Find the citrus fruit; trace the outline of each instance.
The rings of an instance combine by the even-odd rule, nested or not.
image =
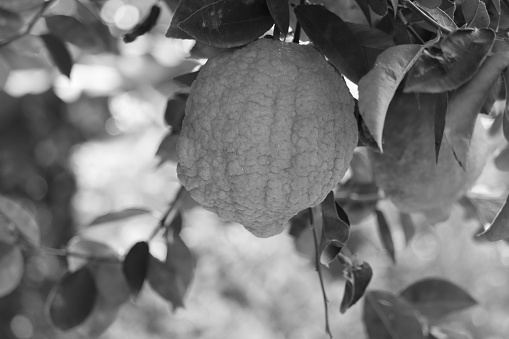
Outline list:
[[[242,48],[225,52],[209,60],[202,68],[191,88],[181,133],[177,143],[178,166],[177,171],[179,180],[197,202],[226,221],[240,223],[258,237],[268,237],[282,232],[290,218],[303,209],[320,204],[345,173],[357,143],[357,124],[353,113],[354,102],[344,80],[313,46],[293,44],[267,39],[260,39]]]

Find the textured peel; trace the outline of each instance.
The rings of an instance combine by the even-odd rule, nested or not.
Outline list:
[[[261,39],[245,47],[224,53],[208,61],[193,84],[186,108],[182,131],[177,144],[178,164],[177,171],[179,179],[195,200],[205,208],[216,213],[222,220],[241,223],[257,237],[269,237],[281,232],[291,217],[303,209],[319,204],[342,177],[346,171],[357,143],[357,125],[353,114],[354,102],[343,79],[312,46],[289,44],[267,39]]]

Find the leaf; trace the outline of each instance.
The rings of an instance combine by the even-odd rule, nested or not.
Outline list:
[[[336,69],[350,80],[357,84],[362,76],[368,72],[368,61],[365,52],[357,38],[349,29],[345,22],[335,14],[327,10],[324,6],[318,5],[298,5],[295,9],[295,13],[300,24],[305,32],[321,53],[325,55]]]
[[[505,145],[505,146],[498,150],[495,155],[494,158],[494,164],[497,169],[501,171],[508,172],[509,172],[509,145]]]
[[[468,27],[484,28],[488,28],[490,24],[490,20],[488,12],[486,6],[484,2],[479,0],[466,0],[462,2],[461,6],[464,17]]]
[[[215,2],[217,0],[180,0],[176,8],[174,13],[169,27],[166,33],[166,37],[174,38],[179,39],[193,39],[193,37],[178,27],[179,23],[188,18],[194,13],[200,9]]]
[[[268,8],[273,19],[282,34],[283,38],[287,37],[290,21],[290,17],[289,4],[288,0],[266,0]]]
[[[476,214],[479,220],[483,227],[492,223],[500,212],[505,203],[506,199],[507,198],[495,196],[490,197],[486,196],[479,196],[470,194],[467,198],[466,204],[470,203],[473,207]]]
[[[458,28],[453,19],[444,11],[440,8],[427,8],[417,5],[420,9],[428,14],[441,26],[451,31],[457,30]],[[435,26],[433,26],[427,23],[423,22],[424,23],[423,27],[430,31],[435,32],[437,31]],[[421,22],[422,19],[419,16],[418,19],[413,21],[414,23]]]
[[[19,32],[23,26],[23,22],[22,17],[18,14],[9,10],[0,7],[0,39],[8,39]]]
[[[322,211],[323,227],[320,248],[320,254],[328,246],[332,244],[337,247],[341,247],[345,246],[349,238],[350,226],[348,218],[343,210],[334,200],[334,194],[331,190],[329,193],[321,204]]]
[[[376,209],[375,211],[378,225],[378,229],[382,244],[387,252],[394,263],[396,262],[395,255],[395,250],[391,232],[390,228],[382,211]]]
[[[96,51],[101,49],[102,45],[102,41],[95,35],[93,31],[80,21],[73,17],[61,15],[53,15],[45,18],[50,33],[62,40],[69,42],[81,48]]]
[[[97,338],[107,330],[115,321],[120,310],[120,305],[111,304],[100,295],[98,295],[93,309],[90,315],[86,319],[85,321],[75,328],[74,332],[78,333],[83,338]]]
[[[10,73],[10,68],[6,60],[2,57],[1,52],[0,54],[0,88],[1,90],[7,81]]]
[[[226,48],[239,47],[255,40],[270,29],[274,22],[271,16],[265,0],[237,1],[239,0],[218,0],[206,6],[202,7],[177,25],[182,30],[199,41],[215,47]]]
[[[35,246],[40,246],[40,233],[39,226],[33,216],[19,204],[12,200],[4,196],[0,196],[0,216],[8,220],[11,226],[13,226],[16,234],[21,237],[22,240],[29,242],[30,245]]]
[[[415,309],[404,299],[389,292],[375,290],[368,292],[365,296],[365,300],[363,314],[363,320],[369,339],[424,339],[421,323],[417,317]]]
[[[407,245],[408,245],[414,236],[416,231],[416,227],[414,223],[410,214],[401,212],[399,214],[399,219],[401,226],[402,229],[405,236],[405,241]]]
[[[436,162],[438,165],[439,154],[445,128],[447,107],[448,107],[448,93],[441,93],[434,96],[434,132],[435,152]]]
[[[43,4],[44,0],[2,0],[1,6],[7,10],[18,12],[36,8],[41,5]]]
[[[368,0],[369,5],[373,11],[375,13],[381,16],[383,16],[387,14],[388,8],[387,1],[385,0]]]
[[[507,239],[509,239],[509,205],[508,203],[509,199],[509,195],[504,204],[487,230],[480,235],[482,238],[492,242]]]
[[[131,295],[136,297],[139,293],[147,276],[150,255],[149,250],[149,246],[147,242],[139,242],[133,245],[125,257],[123,265],[123,271],[126,279],[131,291]]]
[[[176,151],[176,146],[179,135],[171,132],[165,135],[158,148],[155,155],[160,157],[159,166],[168,161],[177,163],[178,159]]]
[[[429,8],[430,9],[437,8],[442,4],[442,0],[416,0],[417,3],[423,7]]]
[[[178,93],[172,98],[168,100],[166,108],[164,117],[165,121],[168,125],[172,127],[172,133],[179,133],[182,128],[182,121],[184,117],[186,104],[189,94],[185,93]]]
[[[455,90],[473,78],[490,52],[495,40],[495,33],[490,29],[462,29],[454,32],[443,39],[438,45],[440,50],[431,52],[427,49],[415,63],[409,72],[405,84],[404,92],[438,93]]]
[[[363,262],[359,265],[353,266],[347,266],[345,288],[343,298],[340,307],[340,313],[345,313],[347,309],[353,306],[363,296],[365,291],[371,280],[373,274],[371,266],[367,262]]]
[[[164,0],[164,1],[170,10],[173,12],[176,10],[177,6],[178,6],[179,0]]]
[[[176,77],[173,80],[182,84],[190,87],[197,77],[199,72],[199,70],[194,72],[184,74]]]
[[[137,216],[151,213],[152,212],[144,208],[128,208],[121,211],[107,213],[107,214],[100,216],[96,218],[89,223],[89,226],[112,222],[115,222],[130,218]]]
[[[112,248],[105,244],[75,236],[68,242],[67,251],[74,254],[78,254],[81,256],[69,255],[67,257],[69,271],[73,272],[86,265],[93,274],[99,295],[110,305],[120,305],[129,300],[130,290],[123,273],[121,260],[118,253]],[[86,257],[92,258],[88,261]]]
[[[400,83],[403,79],[406,73],[421,54],[424,47],[418,45],[400,45],[390,48],[380,54],[374,66],[359,82],[359,102],[358,102],[360,114],[376,142],[377,147],[382,151],[382,140],[383,128],[387,110],[394,95]]]
[[[148,281],[151,287],[162,297],[170,302],[174,309],[184,306],[183,299],[192,280],[196,266],[196,260],[186,245],[178,235],[173,235],[173,242],[167,242],[167,255],[164,263],[151,255],[149,260]]]
[[[368,24],[371,26],[372,22],[371,18],[371,14],[368,2],[368,0],[355,0],[355,1],[362,11],[366,19]]]
[[[489,16],[490,23],[489,28],[493,29],[496,33],[498,31],[500,22],[501,9],[501,5],[500,0],[490,0],[485,3],[486,4],[486,8]]]
[[[466,292],[458,286],[448,281],[436,278],[428,278],[416,282],[401,291],[400,295],[415,307],[423,315],[432,320],[439,320],[451,313],[459,311],[477,304],[477,302]]]
[[[161,13],[161,8],[157,5],[153,5],[150,9],[149,13],[144,20],[139,23],[128,32],[124,35],[123,40],[126,44],[132,42],[138,38],[138,37],[150,32],[157,23],[157,21]]]
[[[24,272],[24,261],[22,253],[19,247],[14,245],[5,243],[0,240],[0,298],[9,294],[15,290],[21,282]]]
[[[97,291],[92,272],[85,266],[74,272],[67,272],[53,289],[48,298],[48,309],[51,322],[59,329],[65,331],[69,330],[83,323],[93,310],[96,301]]]
[[[454,1],[447,0],[443,0],[440,6],[438,7],[450,18],[454,18],[455,16],[456,6],[456,2]]]
[[[69,78],[72,70],[73,62],[71,55],[64,42],[55,36],[51,34],[44,34],[40,36],[47,48],[51,56],[53,61],[61,73]]]
[[[440,328],[433,326],[432,328],[431,326],[427,339],[473,339],[471,338],[473,337],[466,333],[463,333],[446,329]]]
[[[176,214],[169,225],[166,230],[167,232],[172,231],[174,235],[179,235],[181,231],[183,226],[183,221],[182,214],[180,211],[176,213]]]

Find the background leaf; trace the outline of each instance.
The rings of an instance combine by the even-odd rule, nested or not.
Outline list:
[[[139,293],[147,276],[150,255],[149,250],[149,246],[147,242],[139,242],[133,245],[125,257],[123,265],[123,270],[124,274],[133,296],[137,296]]]
[[[184,74],[176,77],[173,80],[186,86],[191,86],[194,81],[196,78],[199,72],[199,70],[194,72]]]
[[[178,23],[178,28],[184,31],[197,40],[215,47],[226,48],[239,47],[255,40],[270,29],[274,22],[271,16],[265,0],[255,0],[247,2],[235,0],[218,0],[194,12],[187,18]]]
[[[23,26],[23,21],[20,15],[16,13],[6,9],[0,7],[0,39],[7,39],[11,37],[20,31]]]
[[[376,209],[375,211],[377,219],[378,229],[382,244],[389,255],[391,259],[394,263],[396,262],[395,255],[395,250],[391,232],[390,228],[382,211]]]
[[[40,36],[47,48],[51,56],[53,61],[61,73],[65,75],[69,78],[72,70],[73,62],[71,55],[64,42],[55,36],[51,34],[44,34]]]
[[[104,215],[98,217],[89,223],[89,227],[90,226],[96,225],[104,223],[120,221],[126,219],[137,216],[151,213],[151,211],[147,209],[143,208],[128,208],[121,211],[113,212],[108,213]]]
[[[448,281],[436,278],[428,278],[416,282],[401,291],[400,295],[413,305],[422,314],[428,318],[434,320],[439,320],[451,313],[459,311],[477,304],[477,302],[466,292],[458,286]]]
[[[69,330],[81,324],[91,313],[95,304],[97,295],[97,291],[92,272],[85,266],[74,272],[67,272],[55,287],[48,298],[48,303],[49,315],[52,322],[56,327],[64,331]]]
[[[46,23],[50,32],[62,40],[69,42],[81,48],[94,51],[102,50],[102,42],[97,35],[80,21],[73,17],[62,15],[54,15],[46,17]]]
[[[381,16],[383,16],[387,14],[388,8],[387,1],[385,0],[368,0],[369,5],[373,11],[375,13]]]
[[[0,54],[0,89],[3,88],[3,87],[7,81],[10,73],[10,68],[7,62],[3,57],[1,53]]]
[[[361,77],[366,74],[368,70],[368,61],[365,52],[357,38],[349,29],[345,22],[339,17],[320,5],[300,5],[295,8],[295,13],[300,24],[305,32],[318,49],[325,55],[336,69],[354,83],[358,83]]]
[[[406,73],[417,59],[422,51],[421,45],[399,45],[388,49],[379,55],[373,68],[363,77],[359,83],[359,110],[362,117],[372,135],[375,140],[378,147],[382,151],[382,142],[383,128],[385,119],[389,105],[400,83],[403,79]]]
[[[6,296],[16,289],[21,282],[24,272],[24,261],[22,253],[19,247],[14,245],[5,243],[0,240],[0,297]]]
[[[424,339],[421,323],[417,317],[416,312],[410,304],[405,299],[388,292],[375,290],[377,291],[371,291],[366,294],[363,313],[363,320],[369,339]]]
[[[438,163],[440,149],[442,142],[445,128],[447,108],[448,104],[448,93],[441,93],[434,96],[434,133],[435,151],[436,163]]]
[[[183,118],[184,118],[187,99],[190,94],[184,93],[177,93],[174,97],[168,100],[165,111],[164,119],[167,124],[172,127],[172,133],[178,133],[181,131]]]
[[[39,226],[31,213],[30,213],[16,202],[4,196],[0,196],[0,215],[13,226],[14,226],[17,233],[22,239],[29,242],[33,246],[38,246],[40,243],[40,233]]]

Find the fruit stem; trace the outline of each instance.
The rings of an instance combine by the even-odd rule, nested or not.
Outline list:
[[[297,21],[295,28],[294,36],[292,42],[297,44],[300,42],[300,38],[301,28],[300,23]],[[304,0],[300,0],[300,5],[304,5],[306,1]]]
[[[174,199],[169,205],[169,207],[160,219],[158,224],[149,237],[148,242],[155,238],[160,231],[162,229],[166,230],[169,226],[171,223],[167,221],[171,221],[175,215],[175,213],[174,212],[172,218],[169,218],[172,213],[173,212],[177,210],[178,210],[179,204],[178,203],[184,191],[185,190],[183,186],[181,186]]]
[[[408,31],[409,31],[414,38],[419,41],[420,44],[424,44],[425,43],[424,41],[410,24],[406,19],[400,10],[398,10],[397,13],[397,15],[403,23]]]
[[[311,208],[309,208],[309,218],[311,227],[313,231],[313,235],[315,251],[315,267],[317,271],[321,287],[322,294],[324,303],[325,315],[325,330],[330,339],[334,338],[330,329],[329,321],[328,306],[328,299],[326,293],[322,272],[322,268],[320,262],[320,252],[317,232],[316,228],[314,224],[313,216],[313,212]]]

